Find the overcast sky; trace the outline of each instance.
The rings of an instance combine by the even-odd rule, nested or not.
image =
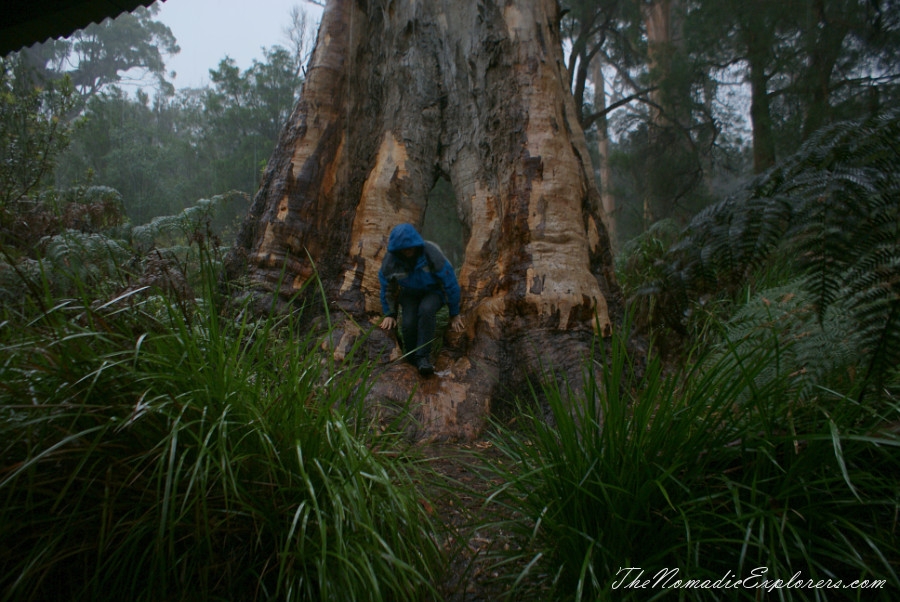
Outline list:
[[[226,55],[234,59],[242,70],[248,68],[254,59],[262,59],[261,47],[289,46],[284,29],[289,25],[291,8],[296,5],[307,12],[317,24],[323,9],[303,0],[168,0],[155,3],[160,9],[155,18],[169,26],[182,50],[179,54],[168,58],[166,62],[167,71],[175,71],[177,75],[174,81],[176,88],[199,87],[209,84],[209,69],[215,68]]]

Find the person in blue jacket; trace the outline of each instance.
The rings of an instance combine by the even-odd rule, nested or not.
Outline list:
[[[401,317],[401,328],[404,350],[421,375],[427,376],[433,374],[434,368],[430,360],[430,348],[435,335],[436,314],[446,302],[451,317],[450,328],[458,333],[466,327],[460,315],[460,289],[453,267],[437,245],[429,241],[425,241],[412,225],[404,223],[394,227],[389,236],[387,252],[379,272],[380,296],[384,317],[381,323],[381,329],[390,330],[397,326],[398,304]]]

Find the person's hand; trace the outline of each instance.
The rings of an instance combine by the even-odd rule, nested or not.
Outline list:
[[[461,315],[456,315],[451,319],[450,326],[451,330],[455,332],[462,332],[465,328],[465,323]]]
[[[392,329],[396,326],[396,322],[395,318],[391,317],[386,317],[382,319],[380,326],[381,329],[388,331]]]

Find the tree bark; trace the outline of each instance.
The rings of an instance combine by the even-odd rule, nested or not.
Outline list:
[[[612,249],[617,249],[616,201],[611,188],[612,171],[610,161],[610,145],[608,121],[606,114],[606,95],[605,78],[603,72],[603,62],[600,54],[596,54],[591,63],[594,91],[593,111],[600,116],[596,121],[597,129],[597,142],[599,163],[601,205],[606,217],[606,223]]]
[[[284,131],[227,265],[231,275],[244,274],[258,299],[284,303],[318,275],[328,303],[331,322],[329,351],[341,360],[361,342],[369,357],[382,365],[367,395],[372,407],[388,411],[410,400],[418,439],[470,439],[480,434],[494,400],[550,367],[578,387],[594,332],[608,336],[623,306],[613,272],[609,242],[585,141],[568,87],[558,30],[558,7],[555,0],[528,0],[510,4],[493,0],[330,0],[326,7],[302,96]],[[378,272],[391,228],[402,221],[421,226],[429,191],[440,175],[452,182],[466,239],[465,256],[459,274],[467,331],[449,338],[436,360],[437,376],[422,379],[412,367],[400,361],[396,340],[374,327],[380,320]]]
[[[648,54],[648,67],[651,75],[651,79],[655,85],[650,93],[650,98],[653,103],[651,110],[651,122],[659,127],[668,127],[673,118],[673,112],[669,105],[669,101],[663,87],[658,84],[665,81],[670,75],[673,48],[672,31],[672,11],[671,0],[653,0],[649,2],[640,2],[642,13],[647,34]]]
[[[769,75],[765,72],[771,60],[771,40],[758,17],[751,11],[741,23],[742,30],[741,35],[745,43],[748,66],[748,75],[751,91],[751,103],[750,112],[752,125],[754,173],[761,173],[774,165],[776,158],[768,89]]]
[[[801,134],[803,140],[808,140],[813,133],[831,120],[831,109],[830,100],[832,89],[832,77],[840,57],[842,48],[849,33],[849,25],[852,21],[851,15],[838,13],[838,18],[831,17],[826,10],[826,3],[822,0],[817,0],[812,3],[815,16],[812,27],[803,34],[807,39],[808,68],[801,80],[805,82],[806,92],[806,113]]]

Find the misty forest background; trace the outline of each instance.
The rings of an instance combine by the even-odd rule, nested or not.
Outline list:
[[[762,2],[746,8],[739,3],[676,2],[636,3],[620,1],[564,3],[562,27],[568,52],[571,84],[615,231],[619,249],[660,220],[680,228],[703,207],[726,197],[794,152],[823,125],[883,113],[895,106],[897,63],[896,19],[889,2]],[[169,28],[154,19],[155,10],[143,8],[62,39],[36,45],[4,58],[7,136],[15,135],[14,111],[40,107],[44,119],[56,120],[37,175],[21,165],[6,164],[4,208],[49,186],[59,191],[78,186],[103,186],[118,190],[127,222],[137,225],[180,212],[200,199],[229,192],[254,195],[275,142],[303,87],[304,69],[315,38],[315,25],[299,6],[285,19],[284,44],[263,48],[261,57],[243,71],[228,57],[209,69],[209,86],[176,91],[166,70],[165,58],[180,51]],[[442,180],[436,186],[428,226],[456,258],[463,250],[448,197],[453,190]],[[447,233],[431,223],[451,224]]]
[[[245,70],[223,56],[203,88],[175,90],[165,65],[178,43],[152,6],[1,58],[0,74],[0,600],[57,599],[212,599],[461,599],[486,577],[513,599],[648,599],[648,592],[611,590],[620,566],[680,568],[683,576],[715,578],[765,565],[773,578],[806,577],[882,584],[877,590],[850,590],[855,599],[893,599],[900,588],[900,400],[900,3],[893,0],[562,0],[562,29],[572,88],[608,216],[627,313],[623,327],[588,359],[603,375],[577,400],[550,384],[532,383],[533,398],[511,398],[490,430],[489,470],[475,488],[434,473],[392,424],[374,427],[361,405],[372,366],[359,357],[338,365],[319,354],[323,334],[304,327],[303,313],[259,317],[232,305],[234,283],[221,282],[221,264],[301,89],[316,29],[299,7],[286,16],[284,45],[271,45]],[[450,183],[440,179],[429,197],[423,231],[459,267],[465,247]],[[476,496],[480,510],[465,526],[442,524],[433,500]],[[847,599],[848,590],[778,590],[787,599]],[[681,590],[684,599],[713,599],[709,590]],[[491,547],[498,528],[515,536]],[[759,592],[748,589],[733,593],[754,600]]]

